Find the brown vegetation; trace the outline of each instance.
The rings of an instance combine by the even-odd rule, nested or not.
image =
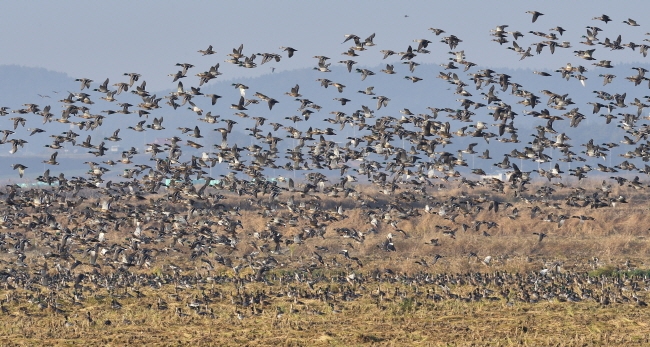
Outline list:
[[[511,345],[614,345],[647,344],[648,299],[650,248],[647,237],[649,222],[646,206],[647,194],[623,186],[609,196],[625,195],[630,203],[598,208],[568,204],[575,196],[576,188],[558,188],[552,195],[531,200],[503,198],[511,195],[490,195],[488,187],[435,189],[423,199],[409,202],[396,193],[389,199],[371,188],[359,185],[354,189],[361,194],[357,201],[315,194],[320,200],[295,193],[293,204],[306,209],[316,205],[328,219],[323,237],[306,237],[302,232],[311,222],[279,201],[277,206],[288,210],[272,212],[274,217],[265,217],[259,202],[229,193],[220,200],[222,207],[197,209],[189,214],[187,205],[173,204],[163,194],[157,211],[149,208],[150,201],[116,200],[108,211],[101,211],[101,199],[89,198],[65,213],[53,213],[60,226],[31,228],[17,218],[6,236],[1,260],[6,270],[2,272],[0,342],[34,344],[128,345],[157,343],[165,345],[354,345],[365,344],[426,345],[470,344]],[[96,227],[83,217],[85,209],[108,212],[122,223],[117,230],[110,230],[100,246],[109,250],[92,267],[88,250],[96,234],[80,232],[84,226]],[[151,258],[137,265],[120,257],[134,252],[133,233],[137,220],[144,232],[135,248],[151,250]],[[61,240],[62,230],[72,230],[69,257],[50,255],[53,242]],[[174,225],[164,237],[154,229],[166,224],[163,212],[189,216],[187,226]],[[29,240],[24,265],[15,260],[15,244],[19,233]],[[283,233],[278,252],[266,232],[275,227]],[[241,221],[241,226],[228,233],[217,221]],[[449,201],[458,204],[443,215],[432,212]],[[238,239],[235,247],[217,242],[222,234]],[[599,188],[599,183],[581,182],[587,196]],[[550,214],[568,216],[564,223],[542,221]],[[346,237],[341,228],[360,230],[362,237]],[[390,232],[396,252],[385,251],[385,243]],[[497,197],[501,204],[497,213],[487,207]],[[35,215],[46,213],[40,206],[25,207]],[[541,191],[545,181],[529,186],[529,192]],[[198,239],[205,243],[201,253],[191,247]],[[496,226],[479,225],[476,232],[476,221],[495,222]],[[382,216],[372,233],[372,216]],[[531,209],[536,206],[542,209],[531,219]],[[113,258],[116,247],[125,249]],[[351,259],[339,253],[346,248]],[[541,240],[534,232],[547,234]],[[581,221],[580,215],[595,218]]]

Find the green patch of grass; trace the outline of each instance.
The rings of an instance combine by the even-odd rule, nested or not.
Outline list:
[[[613,266],[609,265],[588,272],[588,275],[592,277],[599,277],[603,276],[608,277],[622,277],[626,278],[635,277],[645,277],[650,276],[650,269],[620,270]]]
[[[633,270],[619,271],[620,274],[625,277],[646,277],[650,276],[650,269],[635,269]]]
[[[415,308],[415,302],[413,298],[404,298],[399,305],[400,312],[403,313],[407,313],[412,312]]]
[[[614,276],[617,270],[615,267],[610,265],[611,266],[605,266],[588,272],[588,275],[592,277],[602,277],[600,276],[610,277]]]

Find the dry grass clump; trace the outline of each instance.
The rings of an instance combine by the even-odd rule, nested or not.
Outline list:
[[[60,344],[107,345],[159,344],[166,345],[239,345],[243,344],[295,346],[306,345],[347,345],[385,343],[401,345],[425,344],[434,346],[451,344],[548,345],[568,346],[589,344],[616,345],[648,344],[647,322],[650,317],[649,309],[630,305],[601,306],[596,303],[570,303],[554,301],[533,304],[510,302],[504,300],[473,302],[455,300],[436,302],[425,297],[440,290],[434,286],[413,287],[405,283],[380,283],[380,290],[387,294],[377,296],[378,289],[352,285],[319,283],[316,288],[323,290],[328,287],[334,294],[350,288],[364,297],[350,302],[338,301],[333,305],[309,298],[291,299],[274,295],[291,287],[298,292],[308,290],[307,285],[295,282],[286,287],[281,285],[247,284],[244,289],[250,293],[261,290],[268,293],[266,301],[241,312],[230,303],[236,289],[231,285],[182,289],[169,285],[156,290],[142,288],[140,298],[122,297],[117,300],[123,305],[120,309],[109,309],[110,297],[99,291],[76,307],[62,300],[59,311],[41,310],[34,305],[17,304],[13,299],[4,304],[0,341],[5,344],[19,343],[56,345]],[[211,311],[189,309],[186,305],[197,297],[205,299]],[[461,296],[473,291],[473,285],[456,285],[452,290]],[[167,303],[165,310],[156,307],[161,299]],[[27,295],[26,291],[15,291],[14,295]]]

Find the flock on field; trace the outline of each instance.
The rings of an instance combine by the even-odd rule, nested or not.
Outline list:
[[[140,73],[125,73],[122,81],[79,79],[79,91],[56,95],[41,95],[41,102],[0,108],[1,147],[12,153],[2,158],[16,179],[34,181],[40,185],[11,184],[1,188],[0,279],[5,288],[71,288],[73,301],[82,301],[89,285],[111,288],[171,283],[195,285],[200,282],[306,282],[312,290],[300,295],[329,299],[334,312],[336,300],[353,300],[359,296],[352,290],[335,294],[313,288],[326,279],[311,275],[316,268],[342,269],[347,274],[333,279],[346,284],[404,276],[388,270],[361,275],[351,271],[363,267],[364,257],[354,246],[372,241],[374,251],[400,254],[400,242],[410,237],[410,228],[426,217],[441,222],[429,225],[431,255],[415,262],[425,272],[446,256],[440,245],[455,240],[457,233],[474,233],[485,238],[499,228],[499,218],[539,220],[540,230],[530,230],[531,239],[542,244],[552,238],[549,231],[571,223],[584,223],[594,219],[592,211],[628,203],[628,197],[612,192],[647,189],[645,178],[649,173],[648,118],[642,116],[650,98],[642,95],[650,86],[645,67],[635,67],[628,77],[595,72],[614,67],[611,61],[597,58],[602,51],[647,56],[649,35],[634,27],[636,44],[609,29],[619,23],[639,28],[637,21],[598,16],[581,33],[565,30],[542,13],[529,11],[532,21],[525,29],[499,25],[489,33],[495,49],[529,60],[560,53],[580,62],[563,65],[553,72],[536,71],[528,77],[575,84],[576,88],[599,86],[588,106],[574,103],[570,94],[527,89],[527,80],[514,81],[507,73],[479,68],[463,51],[463,38],[435,27],[422,32],[422,38],[405,40],[403,47],[382,47],[381,36],[344,34],[345,51],[314,56],[313,78],[281,90],[259,90],[238,82],[229,87],[240,91],[235,98],[200,91],[222,75],[219,64],[232,64],[248,69],[291,64],[291,58],[303,53],[301,47],[282,46],[276,52],[260,53],[243,44],[224,54],[210,46],[197,52],[197,61],[220,60],[210,67],[178,62],[177,71],[168,76],[177,88],[166,95],[152,95]],[[546,299],[644,302],[635,295],[649,284],[644,279],[629,284],[606,278],[594,281],[579,273],[549,278],[548,273],[559,273],[560,264],[550,264],[540,272],[522,277],[507,274],[454,276],[417,274],[401,278],[423,284],[438,284],[439,290],[425,294],[432,299],[491,299],[513,295],[482,289],[462,297],[451,292],[450,283],[502,284],[521,281],[534,283],[516,296],[530,302]],[[456,107],[409,108],[391,103],[391,92],[434,77],[446,81],[448,97],[457,99]],[[587,118],[595,118],[620,138],[619,142],[600,143],[586,136],[571,138],[566,134]],[[21,149],[34,138],[51,138],[45,171],[21,163]],[[596,188],[576,188],[558,204],[552,194],[571,176],[578,182],[601,171]],[[75,148],[86,153],[88,172],[74,177],[66,171],[67,157],[58,153]],[[366,87],[354,91],[330,77],[333,63],[358,77]],[[355,67],[357,56],[381,55],[388,63],[380,71]],[[264,295],[241,292],[235,299],[240,313],[267,300]],[[468,169],[467,157],[473,157],[508,174],[501,179],[487,176],[481,168]],[[433,50],[448,50],[449,60],[437,67],[416,62]],[[145,152],[135,148],[112,151],[125,138],[141,138],[150,133]],[[539,122],[531,142],[519,141],[517,124]],[[614,79],[627,79],[637,96],[609,89]],[[268,271],[286,266],[291,259],[299,272],[284,279]],[[449,188],[489,192],[445,197],[431,193]],[[58,311],[61,298],[39,294],[38,304]],[[395,75],[393,85],[373,88],[373,78],[380,74]],[[206,300],[196,299],[185,309],[212,315]],[[512,150],[503,157],[491,158],[490,145],[505,144]],[[186,119],[186,126],[167,130],[165,122],[179,114]],[[472,253],[461,255],[490,267],[494,257]],[[304,95],[300,83],[312,83],[324,89],[318,94]],[[297,260],[289,255],[293,247],[305,247],[310,257]],[[278,104],[293,104],[297,110],[294,116],[276,112]],[[352,210],[362,210],[362,224],[345,223]],[[232,133],[250,135],[250,146],[236,145]],[[260,226],[241,216],[251,210],[265,222]],[[333,98],[341,108],[328,111],[318,104]],[[213,114],[216,105],[230,104],[232,114]],[[115,107],[101,111],[92,106],[99,98]],[[163,268],[165,275],[154,275],[133,269]],[[606,165],[614,146],[625,153]],[[453,142],[469,144],[463,150],[446,151]],[[139,104],[119,100],[130,93],[138,96]],[[119,117],[121,128],[105,129],[110,120]],[[524,172],[521,162],[546,166]],[[582,293],[572,292],[569,283],[583,283]],[[355,132],[342,141],[339,133],[347,127]],[[523,211],[514,205],[525,200],[530,208]],[[210,177],[213,167],[228,173]],[[562,172],[560,162],[575,163]],[[531,182],[536,179],[543,184],[531,190]],[[120,309],[117,293],[111,308]],[[335,241],[337,249],[318,240]],[[627,296],[619,289],[634,286]],[[204,144],[217,136],[216,145]],[[379,289],[373,295],[390,296]],[[70,129],[60,133],[60,123]],[[220,268],[235,275],[221,275]]]

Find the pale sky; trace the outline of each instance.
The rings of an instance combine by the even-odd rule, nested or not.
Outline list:
[[[650,1],[624,1],[625,6],[612,6],[612,1],[498,1],[415,1],[401,2],[375,1],[125,1],[119,0],[96,2],[63,0],[4,2],[0,5],[2,13],[0,43],[2,50],[0,63],[44,68],[69,74],[73,78],[90,78],[98,82],[108,77],[113,81],[121,80],[124,72],[138,72],[147,82],[149,91],[175,87],[168,75],[177,71],[176,63],[190,63],[197,66],[195,73],[206,70],[217,62],[221,62],[222,80],[266,74],[274,67],[279,71],[316,66],[314,55],[329,55],[334,63],[350,58],[335,52],[345,52],[351,44],[341,44],[345,34],[355,34],[363,38],[376,32],[375,47],[354,58],[361,65],[373,66],[385,62],[379,50],[388,49],[403,51],[417,39],[425,38],[433,41],[428,55],[420,54],[415,61],[441,64],[447,62],[449,47],[438,41],[444,36],[452,34],[463,40],[456,50],[465,50],[468,60],[487,67],[507,67],[511,66],[556,69],[567,63],[566,54],[562,57],[545,54],[537,59],[529,59],[519,62],[519,56],[491,41],[490,30],[498,25],[509,24],[508,30],[517,30],[527,35],[518,41],[524,46],[541,40],[528,32],[532,30],[550,33],[549,29],[559,25],[568,31],[559,39],[571,42],[574,50],[587,48],[578,43],[586,33],[585,25],[595,25],[605,30],[598,38],[623,36],[623,42],[644,43],[645,33],[650,31],[650,20],[645,15],[650,11]],[[266,52],[283,54],[281,63],[270,63],[248,70],[225,62],[227,53],[243,43],[245,55]],[[601,47],[598,59],[612,59],[613,63],[643,61],[639,53],[611,54]],[[288,59],[279,46],[290,46],[298,50],[293,59]],[[205,48],[211,44],[218,54],[203,57],[196,51]],[[614,20],[608,24],[590,19],[607,13]],[[533,24],[528,10],[535,10],[545,13]],[[621,22],[630,16],[642,26],[631,27]],[[445,29],[446,33],[436,37],[429,27]]]

